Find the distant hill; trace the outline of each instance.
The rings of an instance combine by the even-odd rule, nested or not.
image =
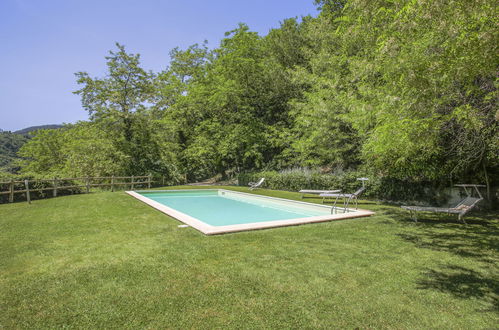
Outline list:
[[[62,125],[52,124],[48,125],[45,125],[33,126],[19,130],[12,132],[16,134],[21,134],[25,135],[30,133],[31,132],[42,129],[57,129],[63,127]]]
[[[17,152],[22,146],[22,145],[30,138],[23,134],[17,134],[9,132],[0,132],[0,172],[15,172],[17,169],[13,164],[14,161],[18,159]]]
[[[20,169],[14,165],[16,160],[20,158],[17,154],[19,150],[31,137],[30,133],[37,130],[44,129],[55,129],[63,127],[62,125],[42,125],[38,126],[34,126],[26,128],[13,132],[0,130],[0,175],[3,173],[15,173]]]

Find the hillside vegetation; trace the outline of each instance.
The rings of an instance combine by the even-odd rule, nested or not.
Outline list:
[[[28,139],[26,136],[9,132],[0,131],[0,172],[7,172],[14,173],[18,169],[14,163],[18,159],[17,152],[21,147]]]
[[[168,177],[171,183],[183,180],[196,181],[217,175],[230,176],[243,172],[307,167],[330,173],[358,171],[366,175],[412,183],[424,181],[443,183],[471,181],[497,186],[499,154],[497,71],[499,66],[497,18],[498,6],[494,0],[420,1],[316,0],[321,12],[317,17],[290,18],[264,36],[260,36],[244,24],[234,27],[213,49],[204,44],[171,50],[169,68],[160,72],[149,72],[140,65],[140,55],[129,53],[120,43],[106,58],[108,72],[100,78],[83,71],[76,74],[82,105],[89,115],[89,120],[57,130],[41,131],[21,148],[20,155],[26,159],[21,166],[24,174],[43,176],[53,175],[86,176],[157,174]]]
[[[18,162],[21,158],[16,154],[24,144],[31,138],[31,134],[39,130],[61,128],[61,125],[42,125],[38,126],[34,126],[26,128],[13,132],[0,130],[0,176],[9,176],[18,172],[20,168]]]
[[[47,124],[49,125],[45,125],[31,126],[20,130],[14,131],[15,134],[30,135],[28,134],[38,130],[51,129],[57,129],[63,127],[62,125],[54,124]]]

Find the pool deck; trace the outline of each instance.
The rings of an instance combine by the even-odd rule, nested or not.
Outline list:
[[[346,213],[324,215],[293,219],[280,220],[261,222],[220,226],[212,226],[184,213],[178,211],[153,200],[140,194],[139,192],[171,192],[176,190],[149,190],[145,191],[126,191],[127,194],[170,216],[194,228],[207,235],[212,235],[262,229],[306,224],[339,220],[370,216],[375,213],[371,211],[358,209],[357,210],[351,209]],[[260,195],[238,192],[236,193],[251,196],[257,196],[275,200],[294,202],[300,204],[313,205],[317,206],[317,204],[310,203]],[[224,191],[235,192],[230,190],[216,189],[220,191]]]

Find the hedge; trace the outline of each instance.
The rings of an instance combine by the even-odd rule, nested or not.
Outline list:
[[[429,203],[435,205],[440,205],[445,203],[449,197],[449,193],[448,186],[432,182],[421,182],[407,181],[391,178],[374,177],[358,172],[346,172],[338,174],[323,174],[315,172],[297,171],[288,171],[284,172],[270,171],[262,171],[264,172],[246,173],[242,173],[238,175],[238,184],[241,186],[247,186],[249,182],[256,181],[261,177],[265,177],[264,187],[270,189],[292,191],[298,191],[302,189],[318,189],[322,190],[333,189],[340,189],[346,193],[351,193],[357,190],[362,184],[355,178],[367,176],[370,180],[366,182],[368,188],[362,197],[386,201],[398,202]]]

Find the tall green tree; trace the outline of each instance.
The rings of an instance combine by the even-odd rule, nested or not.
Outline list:
[[[297,43],[292,37],[298,28],[295,21],[289,21],[288,27],[284,33],[273,32],[271,37],[263,38],[243,24],[226,34],[219,47],[207,53],[190,48],[183,53],[177,50],[171,64],[172,74],[177,77],[185,77],[184,72],[189,72],[185,91],[165,115],[165,121],[177,123],[178,140],[182,150],[180,160],[187,172],[197,177],[205,177],[219,173],[224,175],[228,173],[257,168],[272,164],[286,146],[287,131],[292,123],[288,115],[290,109],[288,101],[298,93],[291,81],[291,75],[284,67],[294,65],[296,61],[301,61],[299,50],[295,50],[296,54],[286,57],[285,51]]]
[[[298,65],[293,70],[293,78],[300,87],[302,92],[302,97],[293,99],[291,103],[294,120],[293,131],[293,141],[290,149],[296,156],[297,165],[316,167],[318,166],[328,169],[349,169],[357,167],[360,163],[360,139],[358,133],[350,121],[351,105],[346,101],[352,92],[351,72],[348,66],[348,56],[342,47],[341,37],[335,33],[340,23],[333,18],[340,15],[342,7],[327,6],[327,16],[325,10],[315,19],[309,22],[305,20],[301,39],[308,40],[304,45],[303,52],[307,59],[304,65]]]
[[[496,36],[494,7],[490,1],[458,1],[453,3],[429,1],[408,2],[404,1],[372,2],[358,0],[350,2],[338,32],[341,36],[344,47],[357,50],[349,58],[349,67],[356,80],[348,101],[352,106],[352,124],[367,138],[362,148],[365,162],[374,168],[392,176],[427,179],[454,178],[485,169],[497,160],[497,121],[494,117],[497,106],[496,72],[498,65]]]
[[[65,160],[65,156],[62,152],[62,147],[64,143],[64,128],[59,129],[49,130],[37,130],[32,138],[20,148],[18,155],[23,158],[19,162],[21,169],[21,173],[26,175],[41,176],[51,176],[58,175],[63,172]]]
[[[154,168],[156,154],[155,153],[156,146],[148,147],[155,144],[148,129],[148,105],[156,91],[154,81],[154,74],[140,67],[140,55],[127,53],[124,46],[117,43],[118,51],[110,51],[110,55],[106,57],[108,72],[104,78],[91,78],[87,72],[76,72],[77,82],[83,87],[74,93],[81,96],[82,106],[88,111],[91,120],[106,128],[108,132],[110,140],[114,143],[115,147],[129,157],[131,163],[127,170],[128,174],[138,174]]]

